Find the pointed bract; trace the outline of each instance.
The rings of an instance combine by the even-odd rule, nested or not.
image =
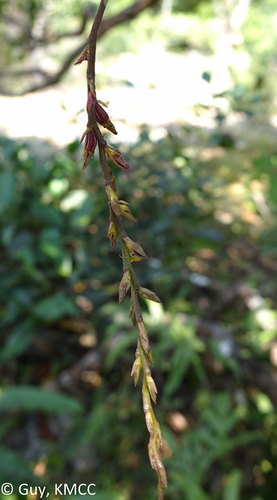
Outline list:
[[[106,146],[104,149],[105,152],[109,159],[118,167],[128,172],[130,171],[130,167],[125,160],[124,160],[119,152],[110,146]]]
[[[117,132],[115,128],[110,119],[108,114],[99,103],[102,101],[97,101],[94,97],[91,91],[88,92],[87,104],[86,108],[88,115],[92,112],[94,105],[95,107],[95,113],[96,121],[104,127],[116,135],[117,135]]]
[[[95,108],[97,122],[102,125],[109,120],[109,116],[108,114],[99,103],[97,100]]]
[[[121,199],[119,202],[120,203],[120,207],[122,215],[129,220],[131,220],[133,222],[137,223],[138,219],[134,218],[129,208],[126,204],[122,203]]]
[[[108,114],[99,103],[100,101],[96,101],[95,105],[95,109],[96,117],[97,122],[114,134],[117,135],[117,132],[113,124],[110,119]]]
[[[109,201],[110,201],[111,207],[117,217],[117,218],[122,219],[122,217],[119,204],[117,195],[113,189],[112,186],[109,185],[105,186],[105,187]]]
[[[93,129],[91,129],[87,134],[85,137],[85,141],[84,148],[88,151],[93,151],[93,153],[94,153],[97,143],[97,139],[95,133]]]
[[[82,170],[84,170],[87,166],[91,158],[94,156],[92,151],[87,151],[85,148],[83,151],[84,162],[83,163]]]
[[[147,257],[144,251],[141,246],[137,243],[133,242],[129,237],[125,236],[123,239],[128,249],[130,255],[131,261],[131,262],[138,261],[142,259],[146,259]]]
[[[90,130],[86,132],[82,139],[82,141],[85,136],[85,141],[83,153],[84,161],[82,169],[83,170],[86,168],[90,160],[94,155],[95,149],[97,144],[97,140],[94,132],[92,128]]]
[[[89,53],[87,49],[86,48],[78,59],[74,64],[75,65],[81,64],[84,61],[88,61],[88,57]]]
[[[143,321],[138,321],[137,326],[138,324],[139,337],[143,348],[145,352],[148,352],[149,348],[149,342],[147,332],[144,324]]]
[[[153,432],[153,422],[151,417],[151,413],[149,412],[145,412],[145,419],[147,428],[150,434]]]
[[[113,221],[111,221],[109,226],[108,233],[107,235],[110,240],[111,245],[111,249],[114,250],[116,243],[118,235],[118,232],[115,225]]]
[[[152,376],[147,374],[146,377],[146,381],[149,392],[154,403],[156,403],[156,395],[158,391],[157,390],[156,385],[152,377]]]
[[[101,124],[102,126],[114,134],[117,135],[117,132],[114,125],[109,118],[106,122]]]
[[[131,279],[130,272],[127,270],[126,270],[123,275],[123,277],[120,283],[119,288],[119,303],[121,302],[129,289],[131,285]]]
[[[141,298],[150,300],[158,303],[162,303],[161,301],[155,293],[148,289],[143,287],[140,287],[138,290],[138,292]]]
[[[140,357],[136,357],[138,358],[134,361],[131,373],[131,376],[134,376],[134,381],[136,387],[138,381],[140,372],[142,365]]]

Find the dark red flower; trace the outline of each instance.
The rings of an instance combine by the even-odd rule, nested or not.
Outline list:
[[[88,164],[90,160],[94,155],[95,150],[97,143],[97,139],[93,129],[91,129],[86,133],[85,134],[85,143],[83,153],[84,161],[82,170],[84,170]]]

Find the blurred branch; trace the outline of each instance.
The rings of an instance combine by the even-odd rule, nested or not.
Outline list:
[[[139,0],[133,4],[129,7],[125,9],[118,14],[111,17],[103,21],[100,27],[99,32],[98,38],[104,34],[108,30],[114,26],[125,22],[133,19],[144,10],[152,6],[160,0]]]
[[[83,8],[82,13],[82,17],[80,26],[77,30],[70,32],[66,32],[58,34],[51,34],[47,37],[43,37],[39,39],[38,38],[38,43],[42,44],[46,44],[51,43],[54,41],[57,41],[63,38],[69,37],[73,37],[81,35],[85,30],[87,23],[87,21],[95,17],[95,12],[94,8],[89,5],[87,5]]]
[[[0,94],[10,96],[20,96],[46,88],[59,82],[72,64],[78,57],[87,44],[83,42],[72,52],[67,57],[60,69],[55,74],[48,73],[39,68],[20,70],[0,71],[0,77],[13,77],[23,75],[41,74],[44,80],[40,83],[31,85],[23,91],[19,92],[13,92],[8,88],[0,87]],[[115,26],[131,20],[146,9],[156,4],[159,0],[139,0],[119,13],[103,21],[99,30],[98,38],[102,36],[110,29]],[[82,34],[85,29],[86,23],[90,16],[87,14],[83,18],[82,25],[78,31],[69,34],[69,32],[57,35],[52,35],[46,40],[53,42],[65,37]],[[42,44],[42,38],[37,42]]]
[[[81,15],[81,20],[80,27],[74,31],[70,31],[62,33],[50,33],[46,35],[40,37],[34,36],[31,28],[25,24],[15,17],[9,16],[4,16],[3,18],[6,23],[14,24],[19,27],[27,40],[23,41],[24,45],[28,46],[28,50],[33,50],[39,45],[45,45],[50,44],[63,38],[70,37],[80,36],[85,30],[88,20],[93,19],[95,15],[95,9],[89,5],[85,5],[82,10]]]
[[[11,70],[7,70],[4,72],[0,72],[0,76],[1,75],[8,77],[13,77],[27,75],[39,74],[47,78],[48,76],[47,72],[46,72],[40,68],[25,68],[27,69]]]

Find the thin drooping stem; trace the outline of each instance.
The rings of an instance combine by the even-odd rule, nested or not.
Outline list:
[[[163,491],[167,484],[166,473],[160,457],[159,451],[161,443],[161,434],[160,427],[153,410],[151,400],[156,401],[157,388],[151,374],[149,365],[153,365],[153,360],[148,338],[139,302],[139,294],[142,298],[160,302],[159,298],[151,290],[141,287],[133,266],[133,262],[146,258],[146,254],[139,243],[135,243],[128,237],[121,220],[122,215],[131,220],[138,222],[132,215],[127,203],[118,199],[116,183],[113,173],[109,167],[107,160],[107,156],[119,167],[129,172],[130,168],[117,150],[107,144],[98,126],[97,122],[102,124],[106,128],[114,133],[117,133],[106,112],[102,109],[97,100],[95,82],[95,69],[96,43],[99,28],[108,0],[101,0],[89,37],[86,51],[82,53],[80,60],[88,59],[87,78],[88,101],[87,106],[88,118],[87,129],[82,137],[86,137],[84,153],[85,160],[83,168],[87,165],[94,152],[94,148],[97,141],[99,150],[99,160],[105,188],[108,198],[110,221],[109,236],[113,250],[118,237],[121,246],[123,265],[123,276],[119,289],[119,302],[123,299],[130,287],[131,291],[131,300],[130,317],[133,323],[138,329],[138,339],[136,353],[136,358],[131,372],[137,385],[141,368],[143,373],[142,393],[145,418],[150,437],[148,449],[151,466],[155,469],[158,476],[158,500],[163,500]]]
[[[108,0],[101,0],[100,4],[95,17],[90,34],[88,39],[89,51],[87,70],[87,78],[89,87],[95,97],[95,67],[96,45],[98,32],[104,12],[108,2]]]

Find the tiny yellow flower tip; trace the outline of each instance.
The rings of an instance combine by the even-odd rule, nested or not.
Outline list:
[[[111,132],[115,135],[117,135],[118,134],[116,130],[114,125],[108,117],[108,121],[107,119],[104,123],[101,123],[103,127],[110,131]]]

